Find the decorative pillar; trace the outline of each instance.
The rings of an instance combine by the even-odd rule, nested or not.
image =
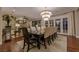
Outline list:
[[[49,21],[51,20],[48,20],[48,27],[50,27],[50,22]]]
[[[41,27],[45,27],[45,22],[42,18],[41,23]]]
[[[63,18],[61,18],[60,21],[60,33],[63,33]]]

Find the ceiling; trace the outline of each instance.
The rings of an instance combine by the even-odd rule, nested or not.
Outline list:
[[[14,10],[15,11],[14,14],[18,16],[25,16],[29,17],[33,19],[41,19],[40,12],[44,10],[44,7],[1,7],[2,13],[7,12],[12,12]],[[79,7],[47,7],[47,9],[51,11],[53,14],[52,16],[58,14],[64,13],[77,9]]]

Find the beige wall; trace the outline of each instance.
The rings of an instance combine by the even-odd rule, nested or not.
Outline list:
[[[0,9],[0,44],[2,44],[2,24],[1,13],[1,7]]]
[[[76,32],[76,37],[79,38],[79,10],[76,10],[75,13],[75,20]]]
[[[0,44],[2,44],[2,24],[1,15],[0,18]]]

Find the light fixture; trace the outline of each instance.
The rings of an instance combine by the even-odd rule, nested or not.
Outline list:
[[[23,17],[20,17],[15,20],[20,24],[25,24],[27,19]]]
[[[45,8],[46,9],[42,11],[40,15],[42,16],[42,19],[47,20],[49,20],[52,14],[53,13]]]
[[[16,23],[16,25],[15,25],[17,28],[20,27],[20,24]]]
[[[16,30],[17,31],[18,31],[20,26],[21,25],[17,23],[15,24]]]

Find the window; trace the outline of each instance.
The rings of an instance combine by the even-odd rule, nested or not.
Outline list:
[[[37,24],[40,28],[41,26],[41,20],[39,20],[38,22],[37,20]]]
[[[37,23],[37,21],[32,21],[32,26],[34,27]]]
[[[57,31],[60,32],[60,30],[61,26],[59,25],[61,25],[60,20],[61,19],[56,19],[55,24],[56,28],[57,26]]]
[[[48,27],[48,21],[45,21],[45,26]]]
[[[54,26],[54,21],[52,20],[48,21],[50,22],[50,27]]]
[[[37,25],[40,27],[41,25],[41,20],[37,20],[39,21],[32,21],[32,25],[33,27]]]
[[[66,33],[68,32],[68,23],[67,18],[63,18],[63,32]]]

